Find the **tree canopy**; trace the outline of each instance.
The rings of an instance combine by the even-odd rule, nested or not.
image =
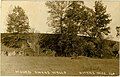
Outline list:
[[[7,32],[12,33],[28,33],[30,28],[29,24],[29,20],[26,14],[25,15],[25,11],[19,6],[15,6],[11,13],[9,15],[8,13],[7,24]]]
[[[63,52],[67,54],[72,53],[77,51],[80,45],[86,45],[82,47],[88,47],[89,49],[85,51],[88,53],[94,53],[91,50],[91,48],[98,48],[98,50],[93,50],[96,51],[100,51],[97,53],[102,53],[102,50],[99,50],[103,47],[102,46],[103,35],[108,35],[110,28],[108,25],[109,24],[111,20],[110,18],[110,14],[107,14],[106,8],[101,1],[95,1],[95,4],[94,9],[88,8],[90,7],[85,6],[83,1],[50,1],[46,2],[46,5],[49,9],[48,13],[50,14],[49,20],[50,19],[51,19],[49,23],[52,28],[55,29],[56,33],[58,33],[57,32],[61,34],[60,40],[58,42],[59,47],[60,45],[61,52]],[[80,34],[81,36],[81,34],[89,37],[96,38],[97,40],[93,42],[85,42],[84,40],[80,40],[78,36]],[[79,53],[83,51],[79,51],[76,53]],[[93,46],[93,47],[91,46],[90,48],[91,43]],[[77,43],[80,42],[80,44]],[[97,46],[94,46],[95,45]]]

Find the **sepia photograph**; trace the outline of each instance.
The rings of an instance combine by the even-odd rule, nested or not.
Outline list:
[[[120,0],[2,0],[0,6],[0,24],[1,22],[0,31],[0,76],[120,76],[119,69],[119,57],[120,49],[119,51],[120,37]]]

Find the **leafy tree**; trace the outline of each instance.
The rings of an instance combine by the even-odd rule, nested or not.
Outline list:
[[[60,36],[58,44],[60,46],[61,52],[62,53],[66,52],[64,53],[69,54],[69,50],[71,53],[71,49],[73,51],[72,49],[75,49],[71,47],[73,47],[73,43],[74,44],[76,39],[75,39],[77,35],[77,30],[75,24],[72,24],[75,22],[71,23],[70,24],[71,20],[70,22],[66,15],[67,13],[67,8],[68,10],[70,6],[71,7],[72,4],[76,2],[79,4],[80,2],[80,5],[84,2],[80,1],[49,1],[45,4],[50,8],[49,14],[50,13],[51,22],[50,23],[53,28],[55,28],[55,33],[59,33],[61,34],[61,38]],[[67,49],[71,48],[70,50]],[[74,40],[73,38],[74,36]],[[72,26],[73,25],[75,26]],[[65,47],[66,46],[68,47]]]
[[[50,20],[55,22],[50,22],[52,25],[51,26],[56,29],[57,32],[58,30],[58,33],[61,33],[61,37],[59,38],[58,45],[60,46],[61,50],[61,52],[65,54],[65,56],[69,56],[73,54],[73,53],[82,54],[90,57],[94,55],[96,55],[100,58],[103,53],[102,47],[103,39],[103,34],[107,35],[107,34],[111,32],[109,31],[110,27],[107,25],[110,23],[111,19],[109,19],[110,15],[106,13],[106,7],[104,6],[103,5],[101,1],[95,1],[95,12],[94,10],[90,8],[85,6],[83,1],[68,1],[70,2],[63,1],[64,4],[65,2],[66,7],[64,7],[64,11],[59,11],[58,7],[63,6],[59,1],[55,1],[57,2],[53,2],[49,3],[50,8],[52,12],[49,12],[51,16],[52,20]],[[92,37],[92,39],[96,38],[97,39],[93,41],[87,40],[89,39],[82,40],[81,41],[78,35],[79,34],[86,35],[90,37]],[[97,52],[94,51],[98,50],[97,51]],[[59,13],[62,12],[61,14]],[[67,2],[67,6],[66,4]],[[53,11],[54,9],[54,13]]]
[[[85,34],[90,36],[90,30],[93,25],[93,16],[94,18],[93,13],[95,12],[91,9],[85,6],[84,3],[78,2],[80,1],[76,1],[74,2],[69,6],[67,11],[66,12],[66,19],[65,23],[68,24],[74,23],[70,26],[75,25],[73,26],[77,28],[75,29],[76,33],[75,31],[76,34],[81,34],[85,35]]]
[[[69,7],[71,6],[72,2],[76,2],[83,3],[83,1],[48,1],[47,0],[46,5],[49,9],[48,13],[50,14],[50,17],[48,17],[48,25],[52,27],[54,30],[55,28],[55,33],[61,33],[62,34],[64,30],[65,22],[64,24],[65,19],[64,21],[65,17],[66,11],[68,8]]]
[[[24,43],[21,42],[26,41],[27,41],[27,40],[29,37],[28,33],[30,28],[29,23],[29,21],[27,15],[26,15],[24,10],[19,6],[15,6],[13,10],[12,10],[10,14],[8,14],[7,23],[7,32],[10,33],[3,38],[4,44],[5,45],[9,47],[20,48]]]
[[[46,5],[50,10],[48,12],[50,15],[50,17],[48,17],[48,25],[52,27],[54,30],[55,28],[55,33],[62,33],[63,20],[65,12],[66,9],[69,3],[67,2],[69,1],[48,1],[47,0]]]
[[[72,43],[67,46],[70,46],[71,45],[72,52],[76,52],[78,54],[82,52],[82,53],[86,53],[86,51],[87,53],[88,55],[88,50],[83,50],[86,48],[82,47],[81,48],[80,50],[80,46],[84,46],[83,45],[87,47],[88,46],[87,42],[84,42],[88,40],[83,41],[85,40],[80,40],[78,34],[86,35],[90,37],[91,37],[91,33],[90,31],[94,24],[94,11],[86,6],[85,6],[83,2],[75,1],[73,1],[66,11],[65,18],[65,22],[64,20],[66,29],[65,35],[66,33],[67,38],[71,39],[67,41],[68,40],[65,40],[69,43]],[[78,43],[79,41],[79,45]],[[90,50],[90,47],[89,48]]]
[[[101,1],[95,1],[95,7],[94,5],[95,11],[95,16],[94,20],[95,24],[94,24],[92,29],[91,30],[92,37],[96,38],[96,40],[97,38],[96,43],[97,41],[96,46],[98,50],[99,55],[102,55],[103,51],[102,48],[103,38],[103,34],[108,35],[110,33],[109,29],[110,31],[110,27],[108,25],[111,21],[110,17],[109,19],[110,15],[111,14],[107,14],[106,11],[106,5],[105,7]]]
[[[110,27],[108,25],[111,21],[110,17],[109,19],[110,16],[111,15],[106,13],[106,9],[107,7],[103,5],[104,4],[100,1],[95,1],[95,7],[94,5],[95,11],[95,21],[94,19],[95,25],[93,25],[92,32],[93,37],[103,38],[102,37],[104,36],[102,34],[108,35],[108,33],[110,33],[109,29],[110,31]]]
[[[68,1],[48,1],[47,0],[46,5],[50,10],[47,12],[51,15],[50,16],[48,19],[48,25],[51,26],[54,31],[54,33],[62,34],[63,36],[63,27],[64,23],[63,22],[66,8],[68,7],[69,3]],[[64,37],[59,38],[59,42],[58,40],[61,51],[56,51],[59,53],[57,54],[62,53],[63,49],[63,44],[62,46],[61,41],[63,38]]]
[[[79,43],[78,33],[84,34],[86,34],[84,33],[89,34],[90,29],[93,24],[93,10],[85,6],[83,1],[68,1],[70,2],[62,1],[63,2],[59,1],[51,1],[53,2],[49,2],[49,8],[51,9],[49,13],[50,13],[52,20],[53,21],[55,20],[56,22],[49,22],[51,23],[53,28],[58,28],[55,30],[59,32],[57,33],[61,33],[61,37],[58,39],[60,39],[58,43],[59,47],[60,46],[62,54],[63,53],[65,53],[65,56],[70,56],[73,52],[80,53],[75,51],[79,51],[78,48],[79,48],[78,41]],[[58,7],[62,7],[62,10],[61,8],[59,9]],[[48,2],[47,5],[48,7]],[[62,6],[65,5],[64,7]],[[53,11],[54,9],[54,13]]]
[[[80,14],[79,14],[82,10],[82,8],[83,2],[79,1],[72,1],[68,8],[67,8],[64,19],[65,27],[64,25],[65,28],[63,29],[65,29],[63,33],[64,34],[63,37],[62,41],[63,45],[66,45],[66,47],[64,51],[66,54],[66,56],[70,56],[74,54],[72,53],[76,53],[77,55],[77,50],[79,45],[78,44],[79,39],[78,38],[77,33],[78,35],[78,30],[79,26],[78,23],[81,18],[80,19]]]
[[[8,13],[7,24],[7,32],[12,33],[28,33],[29,29],[30,29],[28,17],[26,16],[25,12],[21,7],[17,6],[15,6],[15,7],[9,15]]]

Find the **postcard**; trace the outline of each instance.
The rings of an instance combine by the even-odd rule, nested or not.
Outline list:
[[[120,37],[120,0],[2,0],[0,6],[0,20],[1,24],[0,29],[0,49],[1,47],[0,54],[0,75],[3,76],[119,76],[119,57],[120,49],[119,51]]]

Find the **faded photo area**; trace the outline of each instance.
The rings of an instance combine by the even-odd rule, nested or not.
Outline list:
[[[0,55],[0,64],[1,68],[0,70],[1,76],[119,76],[119,59],[120,27],[120,1],[106,0],[101,1],[97,0],[91,0],[93,1],[88,0],[70,1],[58,1],[50,0],[52,1],[34,0],[3,0],[1,3],[1,20],[0,33],[1,33],[0,37],[1,39],[0,44],[1,48]]]

